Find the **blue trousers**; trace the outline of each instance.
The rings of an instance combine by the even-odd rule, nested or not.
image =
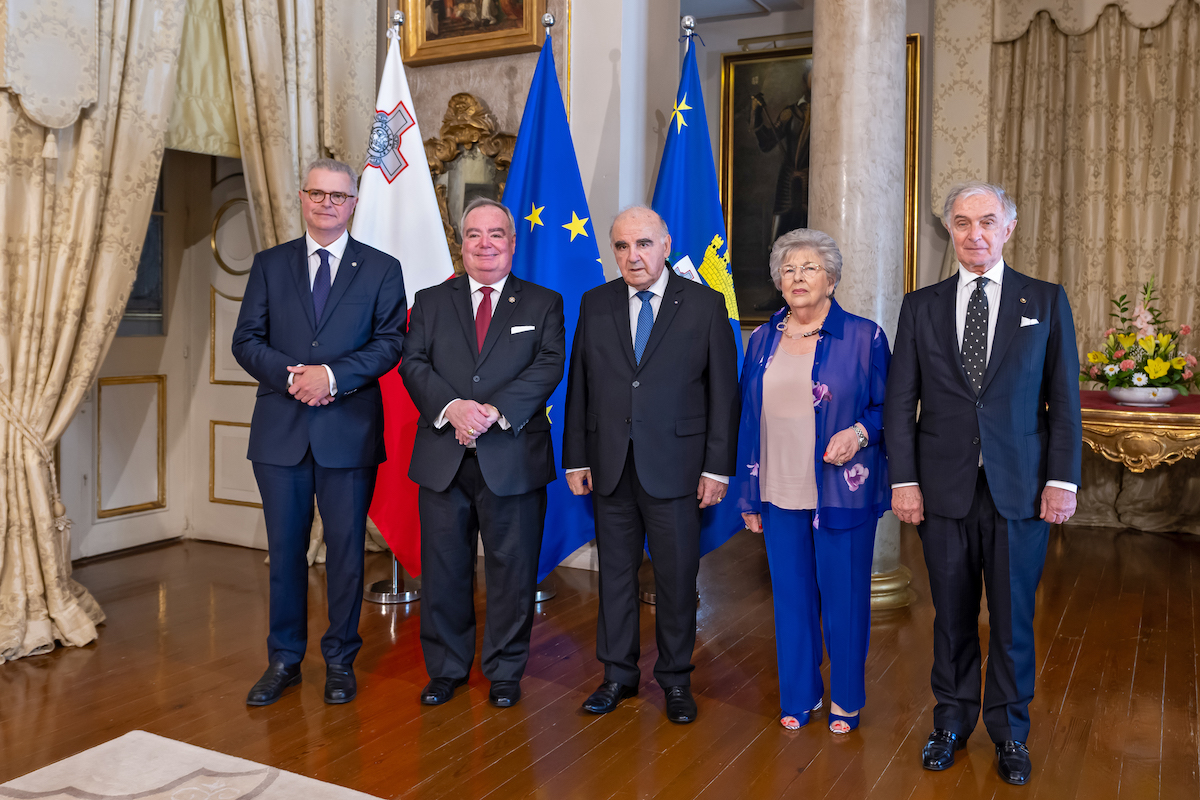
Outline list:
[[[820,671],[822,660],[822,622],[824,626],[824,641],[830,656],[831,700],[849,712],[865,706],[865,664],[870,632],[870,584],[876,519],[847,530],[813,528],[813,510],[787,510],[763,503],[762,522],[772,580],[782,715],[798,716],[814,707],[823,698],[824,686]]]

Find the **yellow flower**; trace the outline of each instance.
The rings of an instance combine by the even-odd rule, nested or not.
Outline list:
[[[1092,351],[1087,354],[1088,362],[1095,364],[1105,364],[1109,363],[1109,360],[1105,354],[1098,351]]]
[[[1167,374],[1171,363],[1157,358],[1151,358],[1147,363],[1145,369],[1148,376],[1151,380],[1159,378]]]
[[[1154,354],[1156,347],[1156,341],[1153,335],[1138,339],[1137,343],[1145,352],[1149,356]]]
[[[1165,352],[1165,351],[1171,342],[1172,338],[1171,334],[1164,333],[1158,335],[1157,339],[1158,341],[1158,348],[1160,353]]]
[[[1136,340],[1136,334],[1130,333],[1128,334],[1117,334],[1117,338],[1120,343],[1122,349],[1128,350],[1132,347]]]
[[[1185,358],[1181,357],[1176,357],[1170,361],[1170,365],[1174,368],[1178,370],[1182,370],[1185,366],[1186,362]]]

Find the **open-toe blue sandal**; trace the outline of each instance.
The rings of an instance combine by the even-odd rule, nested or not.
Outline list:
[[[843,735],[855,730],[858,726],[861,715],[861,712],[852,716],[843,716],[830,711],[829,716],[829,728],[831,732],[837,735]],[[839,722],[845,723],[848,726],[846,730],[835,730],[834,725]]]

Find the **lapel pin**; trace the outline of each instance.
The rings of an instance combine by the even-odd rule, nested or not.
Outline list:
[[[1022,303],[1022,304],[1026,303],[1026,299],[1022,297],[1021,299],[1020,297],[1020,303]]]
[[[515,303],[515,296],[509,296],[508,298],[508,302],[513,303]]]
[[[357,266],[357,262],[352,262],[352,266],[355,267]]]

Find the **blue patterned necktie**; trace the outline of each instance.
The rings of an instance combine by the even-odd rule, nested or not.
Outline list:
[[[325,249],[317,249],[320,260],[320,264],[316,273],[312,288],[313,306],[317,323],[319,324],[329,295],[331,286],[330,273],[330,253]]]
[[[634,340],[635,361],[639,364],[647,344],[654,321],[653,309],[650,302],[653,294],[650,290],[636,292],[636,296],[640,299],[642,304],[639,312]]]
[[[963,367],[976,393],[981,389],[987,363],[987,348],[989,317],[989,303],[984,289],[989,282],[989,278],[981,277],[975,280],[976,286],[969,300],[962,341],[961,356]]]

